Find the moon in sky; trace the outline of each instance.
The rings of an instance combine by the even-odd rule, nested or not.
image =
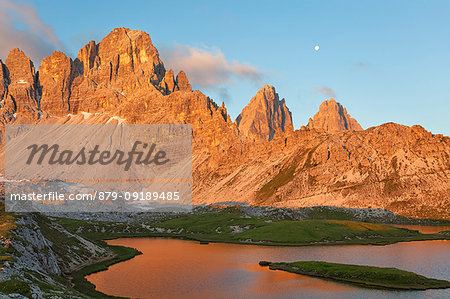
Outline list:
[[[319,45],[316,45],[314,48],[315,51],[318,51],[320,49]]]

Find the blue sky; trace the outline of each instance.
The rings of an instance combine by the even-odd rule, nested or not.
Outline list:
[[[55,48],[62,49],[74,58],[79,49],[91,39],[98,41],[116,27],[125,27],[142,30],[149,33],[167,68],[178,68],[180,63],[174,57],[178,52],[190,59],[194,56],[217,62],[218,68],[205,69],[203,77],[192,76],[196,87],[220,104],[224,100],[233,119],[264,84],[274,85],[281,98],[285,98],[293,116],[295,129],[305,124],[316,113],[321,102],[333,94],[361,124],[365,128],[391,121],[407,125],[420,124],[430,131],[450,135],[450,1],[344,1],[220,1],[79,1],[74,2],[62,1],[37,1],[15,2],[36,11],[36,15],[55,35],[46,30],[38,30],[35,24],[12,15],[13,22],[9,25],[17,30],[44,36],[48,42],[40,54]],[[7,46],[14,47],[13,41],[3,38],[0,50]],[[320,51],[314,51],[314,45],[320,45]],[[0,57],[4,59],[5,54],[0,51]]]

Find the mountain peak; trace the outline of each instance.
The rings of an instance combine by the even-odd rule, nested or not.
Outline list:
[[[290,112],[285,103],[284,99],[280,100],[273,86],[269,85],[264,85],[251,100],[249,104],[242,110],[241,114],[237,117],[236,122],[240,132],[249,138],[271,140],[277,135],[278,135],[293,131],[292,117]]]
[[[176,78],[177,85],[179,90],[186,91],[192,91],[192,88],[184,71],[180,70]]]
[[[22,80],[30,83],[34,81],[35,69],[33,63],[26,55],[23,51],[18,48],[15,48],[9,52],[5,61],[5,65],[9,67],[9,79],[13,82]]]
[[[97,73],[100,77],[109,76],[111,81],[115,81],[119,78],[124,77],[128,77],[132,74],[150,76],[151,82],[157,84],[164,78],[165,70],[162,61],[160,60],[158,51],[153,45],[150,36],[146,32],[120,27],[113,30],[97,44],[95,41],[91,41],[80,50],[77,59],[81,62],[80,66],[83,70],[84,75]]]
[[[332,98],[325,101],[319,106],[319,110],[309,122],[307,126],[310,129],[315,129],[320,131],[331,132],[338,132],[346,130],[363,130],[357,121],[348,114],[346,108]]]
[[[20,112],[27,116],[36,115],[38,106],[37,97],[37,79],[34,65],[32,61],[26,56],[24,52],[17,48],[15,48],[9,52],[4,65],[2,65],[2,72],[4,84],[1,88],[4,92],[0,92],[6,95],[4,106],[8,112],[7,113],[9,119],[11,119],[11,112]]]
[[[251,99],[251,101],[261,101],[266,100],[271,101],[278,100],[279,98],[274,86],[270,85],[265,85],[257,92],[256,96]]]

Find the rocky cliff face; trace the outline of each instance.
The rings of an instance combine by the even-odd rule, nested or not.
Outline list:
[[[315,129],[319,131],[332,132],[338,132],[346,130],[362,130],[362,128],[357,121],[348,114],[346,109],[341,104],[336,102],[333,98],[329,100],[325,101],[320,105],[318,113],[314,115],[312,119],[310,118],[307,128],[311,129]]]
[[[89,112],[93,111],[106,110],[119,105],[130,96],[138,97],[145,92],[155,96],[161,94],[160,84],[165,75],[165,69],[157,50],[153,45],[149,35],[143,31],[130,30],[126,28],[116,28],[98,44],[92,41],[82,48],[74,62],[75,71],[74,71],[71,96],[69,102],[71,112],[85,111]]]
[[[13,50],[8,56],[5,67],[4,82],[11,82],[8,89],[4,85],[0,85],[0,95],[4,96],[4,90],[10,89],[8,94],[11,104],[11,114],[28,110],[36,111],[40,110],[52,116],[61,116],[70,113],[75,114],[81,112],[107,112],[132,99],[163,96],[179,90],[186,91],[192,90],[185,73],[181,71],[174,80],[173,70],[166,71],[157,50],[152,44],[150,37],[147,33],[125,28],[117,28],[97,44],[92,40],[79,51],[78,57],[74,61],[61,52],[56,51],[42,61],[38,76],[35,72],[32,62],[18,49]],[[37,119],[41,115],[30,115]]]
[[[3,81],[3,94],[1,110],[1,117],[4,122],[8,122],[18,117],[17,113],[20,113],[20,117],[27,118],[36,118],[38,115],[38,108],[39,96],[37,88],[38,84],[38,80],[33,63],[23,52],[18,49],[13,49],[8,55],[5,61],[5,65],[2,65]]]
[[[73,61],[63,53],[54,51],[52,55],[43,59],[39,70],[41,89],[41,94],[40,107],[42,111],[45,111],[51,115],[56,115],[58,116],[66,114],[70,112],[70,108],[69,101],[71,93],[71,86],[74,75]]]
[[[252,98],[250,102],[242,111],[236,120],[239,130],[243,135],[255,140],[272,140],[277,135],[282,135],[293,132],[292,116],[291,113],[287,107],[284,99],[280,100],[273,86],[266,85],[258,91],[255,97]]]
[[[231,120],[224,105],[220,106],[199,91],[193,90],[185,73],[180,71],[175,78],[173,70],[166,70],[148,34],[140,31],[119,28],[114,30],[99,43],[92,41],[80,50],[75,61],[58,51],[43,60],[37,74],[32,63],[18,48],[10,52],[4,64],[0,62],[0,124],[23,122],[58,123],[187,123],[193,126],[193,200],[195,204],[230,201],[247,202],[251,204],[293,207],[324,205],[365,208],[370,207],[385,208],[406,216],[450,219],[450,138],[440,135],[433,135],[419,126],[407,127],[394,124],[386,124],[365,130],[349,116],[345,108],[333,100],[324,102],[306,128],[294,131],[291,114],[272,86],[264,86],[243,110],[235,122]]]
[[[4,99],[3,98],[7,90],[8,80],[6,70],[4,65],[1,59],[0,60],[0,99]]]

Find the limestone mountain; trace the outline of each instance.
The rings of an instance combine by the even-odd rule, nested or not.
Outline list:
[[[171,123],[190,123],[193,129],[193,200],[195,204],[231,201],[244,202],[254,205],[297,207],[323,205],[384,208],[406,216],[450,219],[450,137],[434,135],[419,126],[408,127],[390,123],[363,130],[357,122],[349,116],[345,108],[333,100],[325,101],[306,127],[294,131],[291,114],[284,99],[280,100],[273,86],[264,86],[251,100],[234,123],[223,104],[221,106],[198,90],[193,90],[185,73],[180,71],[176,77],[172,70],[166,70],[148,34],[144,32],[117,27],[100,42],[91,41],[79,51],[77,58],[73,59],[60,52],[54,52],[43,60],[38,72],[22,50],[13,49],[4,62],[0,61],[0,132],[9,123]]]
[[[41,110],[45,111],[54,115],[63,115],[69,112],[70,110],[69,100],[71,95],[71,86],[74,75],[74,69],[72,60],[63,53],[55,50],[52,55],[43,59],[39,70],[40,82],[42,81],[40,106]]]
[[[78,57],[74,61],[61,52],[56,51],[49,57],[44,58],[37,74],[34,69],[33,63],[18,49],[11,51],[0,73],[5,83],[0,86],[0,94],[11,102],[11,115],[20,110],[38,111],[38,105],[42,112],[47,113],[51,116],[60,116],[70,113],[75,114],[81,111],[92,112],[97,112],[116,107],[125,102],[128,96],[138,98],[149,94],[154,96],[165,95],[177,90],[187,90],[192,89],[183,71],[174,79],[173,70],[166,71],[157,50],[152,44],[150,37],[147,33],[125,28],[117,28],[97,44],[92,40],[79,51]]]
[[[341,104],[337,102],[333,99],[330,99],[325,101],[319,106],[319,110],[312,119],[310,117],[307,127],[311,129],[315,129],[319,131],[332,132],[338,132],[346,130],[362,130],[362,128],[357,121],[348,114],[346,109]]]
[[[275,135],[281,135],[285,133],[293,133],[292,114],[287,107],[284,99],[280,100],[279,96],[276,92],[274,87],[266,85],[258,91],[256,95],[251,100],[249,104],[242,110],[241,114],[237,117],[236,122],[240,132],[251,139],[263,139],[269,141],[273,139]]]
[[[16,48],[11,51],[6,58],[5,63],[1,65],[2,69],[1,74],[3,83],[0,88],[0,94],[3,94],[2,101],[2,110],[1,117],[6,123],[18,117],[17,113],[26,118],[30,117],[34,118],[38,117],[38,103],[39,99],[38,86],[38,78],[32,61],[20,50]]]

